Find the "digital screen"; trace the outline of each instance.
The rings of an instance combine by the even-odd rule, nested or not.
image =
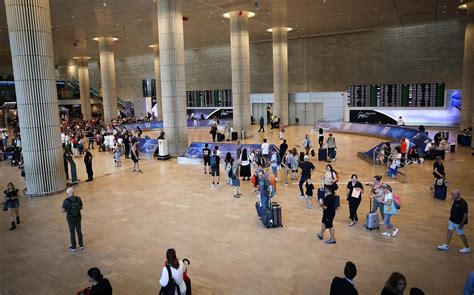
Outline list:
[[[445,83],[420,83],[418,84],[398,84],[376,85],[353,85],[348,88],[348,106],[351,107],[444,107],[445,101]]]

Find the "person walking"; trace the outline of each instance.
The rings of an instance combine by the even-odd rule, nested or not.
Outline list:
[[[452,238],[453,230],[460,237],[463,243],[464,247],[457,252],[464,254],[468,254],[472,252],[469,246],[467,238],[465,235],[464,227],[468,222],[468,206],[467,202],[463,199],[459,190],[456,189],[451,192],[451,196],[453,201],[451,208],[450,217],[448,223],[448,228],[445,243],[437,247],[438,250],[445,251],[449,251],[449,244]]]
[[[310,149],[312,149],[312,143],[310,138],[308,134],[306,134],[304,139],[303,142],[303,146],[305,150],[305,155],[309,155]]]
[[[143,173],[139,165],[139,157],[138,144],[138,140],[134,139],[132,140],[131,157],[131,158],[133,162],[133,168],[132,172],[137,172]]]
[[[127,131],[123,137],[124,150],[125,158],[125,159],[129,159],[130,157],[130,138],[128,133]]]
[[[260,127],[258,131],[259,132],[265,132],[264,127],[264,125],[265,121],[263,116],[261,116],[259,120],[259,123]]]
[[[268,166],[267,164],[269,160],[270,148],[269,142],[268,144],[266,137],[265,139],[264,137],[261,147],[261,151],[263,159],[262,167],[266,167]]]
[[[232,186],[232,171],[231,171],[234,160],[230,152],[227,152],[226,156],[224,160],[225,166],[226,180],[226,184]]]
[[[328,161],[335,161],[336,155],[336,150],[337,148],[336,141],[332,134],[330,133],[328,138],[326,142],[328,150]]]
[[[308,179],[307,179],[305,187],[306,187],[306,208],[311,209],[313,208],[313,196],[314,186],[312,183],[311,178],[310,178]]]
[[[352,180],[348,182],[347,187],[347,200],[349,204],[349,213],[350,213],[349,217],[350,221],[349,225],[354,226],[358,221],[357,210],[361,202],[363,190],[363,186],[358,180],[358,178],[356,174],[352,174],[351,179]]]
[[[215,142],[216,140],[217,133],[218,131],[217,124],[215,123],[211,126],[209,134],[210,133],[212,137],[212,141]]]
[[[94,268],[90,268],[87,272],[88,278],[88,280],[91,284],[91,288],[90,286],[88,295],[112,295],[112,287],[109,280],[108,279],[103,277],[103,275],[100,270],[96,267],[92,267]]]
[[[320,205],[323,210],[323,214],[321,227],[321,231],[316,236],[321,240],[323,240],[326,229],[329,229],[330,235],[330,239],[325,241],[326,244],[335,244],[336,242],[335,237],[335,233],[333,225],[333,221],[335,217],[336,211],[336,199],[334,191],[331,187],[325,187],[325,197],[320,201]]]
[[[88,147],[85,150],[84,162],[86,169],[86,170],[88,177],[86,181],[87,182],[89,182],[93,180],[93,174],[92,161],[93,157]]]
[[[446,177],[445,168],[443,164],[442,159],[440,156],[437,156],[433,165],[433,171],[434,181],[434,185],[439,182],[443,183],[446,179]],[[432,192],[434,190],[434,186],[432,186],[430,188]]]
[[[209,148],[209,146],[206,142],[205,145],[202,151],[204,166],[204,174],[207,174],[208,170],[208,168],[206,167],[210,167],[210,163],[211,151]],[[211,173],[210,168],[209,169],[209,174]]]
[[[239,191],[240,183],[239,175],[240,173],[240,169],[241,161],[240,159],[238,160],[233,162],[231,166],[230,175],[231,181],[234,188],[234,197],[236,198],[240,198],[241,194]]]
[[[280,140],[284,140],[285,136],[285,127],[283,123],[284,122],[280,122],[279,127],[279,136]]]
[[[283,161],[285,155],[288,149],[288,145],[286,139],[283,139],[283,140],[279,147],[279,157],[280,163],[277,163],[280,165]]]
[[[70,187],[66,190],[67,198],[63,201],[62,208],[62,213],[66,213],[66,217],[69,229],[70,235],[71,246],[69,248],[70,251],[74,252],[77,250],[76,239],[76,231],[79,242],[79,251],[84,249],[83,241],[83,237],[81,227],[81,218],[82,220],[81,212],[83,205],[82,201],[80,197],[74,195],[74,189]]]
[[[162,286],[160,294],[173,294],[182,295],[186,294],[186,284],[184,280],[183,275],[186,271],[186,267],[183,261],[178,259],[176,253],[175,249],[168,249],[166,253],[166,259],[165,266],[163,267],[160,279],[160,285]]]
[[[384,184],[383,189],[384,193],[384,197],[383,201],[384,205],[384,224],[386,228],[386,231],[381,233],[381,235],[388,237],[393,236],[391,237],[396,237],[399,231],[399,229],[398,228],[394,228],[393,224],[391,224],[391,220],[392,216],[394,216],[398,214],[398,209],[396,208],[394,200],[391,186],[387,184]]]
[[[263,212],[270,207],[270,182],[266,176],[263,169],[260,169],[258,173],[258,184],[257,186],[260,198],[262,210]]]
[[[347,261],[344,270],[344,278],[336,277],[332,280],[330,291],[330,295],[358,295],[358,292],[355,287],[353,281],[357,274],[357,270],[355,264],[350,261]]]
[[[279,167],[278,160],[277,151],[275,150],[273,150],[272,153],[270,160],[270,166],[272,170],[273,176],[275,177],[275,181],[278,181],[278,165]]]
[[[298,169],[300,165],[300,162],[296,148],[293,148],[291,153],[292,155],[291,160],[292,158],[291,167],[292,172],[291,176],[291,180],[296,180],[298,176]]]
[[[7,184],[7,188],[4,192],[4,199],[5,205],[10,217],[10,222],[11,224],[10,231],[16,229],[16,225],[20,224],[20,220],[19,209],[20,205],[18,193],[19,193],[19,191],[11,182]]]
[[[220,186],[219,179],[220,175],[219,166],[220,162],[220,158],[218,155],[217,150],[215,150],[214,149],[213,154],[210,158],[210,164],[212,179],[212,187]]]
[[[323,148],[324,140],[324,132],[322,128],[319,128],[318,133],[318,143],[321,150]]]
[[[309,161],[307,155],[304,156],[304,161],[300,164],[301,172],[301,177],[299,183],[300,195],[300,199],[305,199],[304,191],[303,190],[303,186],[307,180],[311,178],[311,174],[315,167],[312,162]]]
[[[384,197],[383,187],[384,183],[382,181],[382,176],[376,175],[373,182],[372,187],[369,194],[369,198],[374,200],[373,201],[372,209],[371,213],[376,213],[378,208],[379,209],[381,217],[381,222],[379,222],[379,225],[383,225],[384,215],[384,205],[383,201]]]
[[[240,156],[241,165],[240,170],[240,177],[242,177],[242,180],[250,180],[251,176],[251,163],[250,158],[248,154],[248,152],[246,148],[244,148]]]
[[[393,272],[388,279],[381,293],[381,295],[403,295],[404,291],[406,287],[407,283],[406,279],[403,274],[397,272]]]
[[[326,166],[326,170],[324,178],[324,183],[325,187],[329,187],[333,189],[335,192],[338,188],[338,183],[337,185],[338,179],[338,173],[333,169],[332,165],[328,164]]]

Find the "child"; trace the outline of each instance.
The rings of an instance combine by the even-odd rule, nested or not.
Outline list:
[[[120,144],[116,144],[114,152],[114,155],[115,167],[121,167],[121,157],[122,151],[121,146]]]
[[[400,167],[400,161],[399,157],[397,157],[393,158],[393,159],[389,169],[389,176],[394,179],[397,177],[398,171],[398,167]]]
[[[270,163],[271,169],[276,181],[278,181],[278,166],[279,166],[278,162],[277,151],[274,150],[272,153]]]
[[[313,194],[314,186],[312,183],[310,178],[308,178],[306,184],[306,208],[310,208],[309,209],[313,208]]]

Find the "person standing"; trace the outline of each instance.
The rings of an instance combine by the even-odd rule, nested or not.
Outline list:
[[[89,149],[87,147],[85,150],[84,162],[86,169],[86,170],[88,177],[86,181],[87,182],[89,182],[93,180],[93,174],[92,161],[93,157]]]
[[[264,118],[262,115],[259,120],[259,123],[260,127],[258,131],[259,132],[265,132],[264,127],[264,122],[265,124]]]
[[[251,165],[250,158],[248,154],[248,152],[246,148],[244,148],[240,156],[241,164],[240,175],[245,182],[246,179],[244,178],[247,178],[247,180],[250,180],[251,174]]]
[[[193,121],[194,131],[198,130],[197,129],[198,123],[196,118],[193,118]]]
[[[285,138],[284,140],[283,138],[283,142],[280,144],[279,149],[279,155],[280,163],[277,163],[280,165],[283,160],[287,150],[288,150],[288,145]]]
[[[82,201],[80,197],[74,195],[74,189],[69,187],[66,191],[67,197],[63,202],[62,207],[62,213],[66,213],[66,217],[70,233],[70,237],[71,245],[68,249],[73,252],[77,251],[76,238],[76,231],[79,242],[79,251],[84,249],[83,241],[83,237],[81,227],[81,218],[82,220],[81,212],[83,205]]]
[[[263,165],[261,166],[267,167],[268,160],[269,156],[270,147],[269,143],[268,143],[266,138],[264,138],[261,146],[261,150],[263,159]]]
[[[322,128],[319,128],[318,133],[318,143],[320,147],[321,150],[323,148],[324,140],[324,132]]]
[[[338,178],[338,173],[333,169],[332,165],[328,164],[326,166],[326,170],[324,178],[324,183],[325,187],[328,187],[335,191],[338,189],[338,184],[337,186]]]
[[[207,174],[208,169],[207,167],[210,167],[210,163],[211,151],[209,148],[208,144],[206,143],[202,151],[203,156],[204,168],[204,174]],[[211,173],[210,168],[209,169],[209,174]]]
[[[305,197],[303,189],[303,185],[306,183],[307,179],[311,179],[311,174],[315,167],[312,162],[309,161],[307,155],[304,156],[304,161],[299,165],[301,169],[301,177],[299,183],[300,195],[300,199],[305,199]]]
[[[283,140],[285,137],[285,127],[283,123],[281,122],[280,121],[279,128],[279,136],[280,140]]]
[[[234,186],[234,197],[236,198],[240,198],[241,194],[239,191],[240,183],[239,175],[240,173],[240,167],[241,161],[240,159],[236,161],[234,161],[231,165],[230,176],[232,183],[233,188]]]
[[[11,182],[7,184],[7,188],[4,192],[4,198],[6,203],[6,207],[9,213],[11,225],[10,230],[11,231],[15,229],[17,224],[20,224],[20,219],[19,210],[20,204],[18,195],[19,191],[18,189],[14,187],[13,182],[12,184]],[[15,221],[16,219],[16,223],[15,225]]]
[[[313,208],[313,196],[314,186],[312,183],[311,178],[308,178],[305,186],[306,188],[306,208],[311,209]]]
[[[220,158],[218,155],[217,150],[215,150],[214,149],[213,154],[210,158],[210,164],[212,179],[212,187],[220,186],[219,180],[220,176],[219,166],[220,162]]]
[[[384,201],[383,199],[384,207],[384,223],[386,227],[386,231],[381,233],[381,235],[388,237],[393,236],[391,237],[396,237],[399,231],[399,229],[398,228],[394,228],[393,224],[391,224],[391,220],[392,216],[394,216],[398,214],[398,209],[396,208],[394,200],[391,186],[387,184],[384,184],[383,188],[384,194]]]
[[[212,137],[212,141],[215,142],[216,140],[217,133],[218,131],[217,124],[215,123],[211,125],[210,132],[208,133],[210,133]]]
[[[277,152],[275,149],[272,153],[270,160],[270,164],[272,171],[274,178],[275,176],[275,181],[278,181],[278,165],[279,167],[278,161]]]
[[[335,161],[336,155],[336,150],[337,148],[336,141],[332,134],[330,133],[328,138],[326,142],[328,150],[328,161]]]
[[[381,293],[381,295],[403,295],[404,291],[406,287],[407,283],[406,279],[403,274],[397,272],[393,272],[390,276],[385,285]]]
[[[133,162],[133,168],[132,172],[137,172],[143,173],[139,165],[139,159],[138,140],[134,139],[132,140],[131,157],[131,158]]]
[[[130,138],[128,132],[126,132],[123,137],[124,150],[125,158],[125,159],[129,159],[130,155]]]
[[[437,156],[433,165],[433,173],[435,186],[438,181],[438,179],[441,180],[445,180],[446,178],[445,168],[443,164],[442,159],[440,156]],[[433,191],[434,190],[434,186],[431,186],[431,190]]]
[[[270,207],[269,201],[270,203],[270,183],[262,168],[258,173],[258,189],[261,202],[262,212],[266,212],[264,211]]]
[[[397,125],[400,126],[405,126],[405,123],[402,117],[403,116],[399,116],[399,119],[397,121]]]
[[[347,200],[349,204],[349,212],[350,226],[354,226],[357,222],[358,221],[357,210],[361,202],[362,197],[362,193],[364,192],[362,184],[358,181],[358,178],[356,174],[352,174],[351,179],[352,180],[348,182],[347,187]]]
[[[374,176],[374,181],[371,189],[369,194],[369,198],[373,199],[373,202],[371,214],[377,212],[378,207],[380,212],[382,222],[379,222],[379,225],[383,225],[384,215],[384,205],[383,201],[384,197],[383,188],[384,183],[380,180],[382,180],[382,176],[378,175]]]
[[[232,186],[232,171],[231,171],[234,160],[230,152],[227,152],[226,156],[224,160],[226,177],[226,184]]]
[[[358,292],[355,287],[353,281],[357,274],[357,270],[355,264],[349,261],[347,261],[344,270],[344,278],[336,277],[332,280],[330,291],[330,295],[358,295]]]
[[[310,138],[308,134],[306,134],[304,139],[303,142],[303,146],[305,150],[305,155],[309,155],[310,150],[312,147],[312,143]]]
[[[163,267],[160,279],[160,285],[162,286],[160,294],[171,294],[182,295],[186,294],[186,284],[184,281],[183,275],[186,271],[186,267],[182,260],[178,260],[175,249],[168,249],[166,253],[166,259],[165,266]]]
[[[468,254],[472,252],[469,247],[467,238],[465,235],[464,228],[468,221],[468,205],[466,201],[462,198],[459,190],[456,189],[451,192],[451,196],[453,200],[448,225],[446,240],[444,244],[438,246],[437,249],[443,251],[449,251],[449,244],[452,238],[453,231],[456,231],[456,233],[461,239],[463,243],[464,247],[457,252],[464,254]]]
[[[336,242],[335,237],[335,233],[333,225],[333,221],[335,217],[336,211],[336,200],[333,189],[329,187],[326,187],[325,190],[326,193],[324,198],[320,201],[320,205],[323,210],[323,214],[321,227],[321,231],[316,236],[321,240],[323,240],[326,229],[329,229],[330,235],[330,239],[325,241],[326,244],[335,244]]]

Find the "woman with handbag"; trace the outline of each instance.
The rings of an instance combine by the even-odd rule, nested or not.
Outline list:
[[[444,185],[444,182],[446,178],[445,169],[445,168],[442,162],[442,158],[439,156],[437,157],[436,158],[433,167],[433,171],[434,181],[435,185],[441,184],[441,186]],[[434,188],[434,187],[432,185],[431,190],[432,192]]]
[[[328,164],[326,166],[326,170],[324,180],[325,187],[327,187],[331,188],[334,192],[338,190],[338,183],[337,185],[338,180],[338,176],[337,172],[333,169],[332,165]]]
[[[357,210],[361,202],[362,194],[364,192],[362,184],[358,181],[358,178],[356,174],[352,174],[351,179],[352,180],[348,182],[347,187],[347,200],[349,204],[349,211],[350,215],[349,217],[350,221],[349,226],[354,226],[357,222],[358,221]]]
[[[386,231],[382,233],[380,233],[384,236],[388,237],[392,236],[393,237],[397,236],[399,230],[398,228],[394,228],[393,224],[391,224],[391,217],[398,214],[398,210],[395,205],[394,199],[393,198],[392,189],[390,185],[386,184],[383,185],[384,197],[384,201],[383,199],[384,207],[384,224],[386,227]]]
[[[19,190],[14,187],[13,183],[8,183],[7,188],[4,192],[4,195],[5,201],[3,210],[9,212],[11,225],[10,230],[14,230],[15,229],[17,224],[20,224],[20,220],[19,209],[20,204],[19,200],[18,195]],[[16,220],[16,225],[15,222],[15,218]]]

